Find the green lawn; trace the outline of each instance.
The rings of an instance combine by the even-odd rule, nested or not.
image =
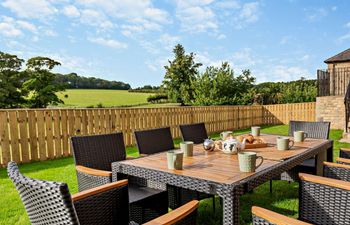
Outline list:
[[[270,196],[268,183],[262,185],[252,193],[242,196],[241,203],[241,224],[251,224],[251,218],[250,209],[252,205],[256,205],[264,207],[291,217],[297,217],[298,203],[297,197],[298,195],[298,183],[289,184],[284,181],[274,181],[273,186],[273,194]],[[77,184],[74,167],[74,163],[72,157],[53,160],[20,165],[20,170],[26,175],[30,177],[41,179],[56,181],[66,182],[69,186],[71,193],[77,193]],[[0,169],[0,193],[2,193],[0,200],[0,225],[17,224],[30,224],[24,208],[19,198],[18,194],[10,180],[8,178],[5,169]],[[221,224],[221,216],[222,214],[219,201],[217,197],[217,208],[216,213],[213,213],[211,200],[207,200],[201,201],[199,212],[199,220],[198,224],[205,225],[210,225]],[[342,131],[338,130],[332,130],[330,136],[331,139],[335,140],[334,147],[335,151],[334,155],[338,157],[339,147],[350,147],[350,144],[340,143],[337,140],[341,139]],[[285,135],[288,133],[288,126],[284,125],[274,126],[263,127],[262,132],[265,133]],[[127,149],[129,155],[138,156],[137,150],[134,146]],[[249,131],[247,130],[241,130],[235,133],[243,133]],[[180,141],[175,139],[176,146]],[[211,137],[218,137],[217,133]]]
[[[85,89],[67,89],[66,91],[58,94],[59,98],[65,102],[64,107],[80,107],[95,106],[101,103],[105,106],[109,107],[114,106],[126,106],[143,104],[147,104],[147,97],[152,94],[146,93],[142,93],[130,92],[123,90],[107,90]],[[68,98],[63,97],[67,94]]]

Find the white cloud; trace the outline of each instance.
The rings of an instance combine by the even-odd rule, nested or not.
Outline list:
[[[37,32],[37,29],[35,25],[26,21],[20,20],[15,23],[19,24],[17,25],[22,28],[30,31],[34,33]]]
[[[306,54],[304,55],[299,59],[302,61],[308,61],[310,59],[310,55]]]
[[[37,27],[33,24],[23,20],[15,20],[14,18],[5,16],[2,16],[0,22],[0,34],[1,34],[8,37],[17,37],[22,35],[23,34],[23,30],[25,30],[29,31],[33,33],[37,33]]]
[[[106,18],[106,17],[102,12],[91,9],[84,9],[86,10],[82,10],[81,13],[80,21],[85,24],[92,26],[98,27],[99,30],[104,30],[113,29],[115,26],[116,25]]]
[[[80,13],[78,9],[73,5],[68,5],[64,7],[62,12],[64,12],[62,13],[68,17],[75,18],[75,17],[79,17],[80,15]]]
[[[117,49],[124,49],[128,47],[127,44],[113,39],[107,39],[99,37],[100,38],[88,38],[89,41],[93,43],[99,44],[100,45],[109,47]]]
[[[219,27],[215,12],[211,9],[209,5],[212,1],[193,1],[179,0],[178,2],[177,0],[176,16],[179,20],[181,24],[181,30],[192,33],[204,32],[210,30],[217,31],[218,27]]]
[[[170,51],[171,50],[175,47],[174,46],[180,42],[180,38],[179,36],[171,35],[170,35],[166,33],[166,34],[161,35],[159,39],[158,40],[158,41],[165,49]]]
[[[7,37],[14,37],[21,36],[22,34],[21,30],[17,28],[16,27],[13,23],[4,22],[0,22],[0,34],[1,34]]]
[[[343,35],[336,40],[338,41],[336,42],[341,43],[345,41],[350,40],[350,32],[348,33],[344,35]]]
[[[345,26],[345,27],[350,28],[350,22],[348,22]]]
[[[331,7],[332,12],[333,11],[336,11],[337,10],[337,6],[335,6]]]
[[[88,9],[100,10],[110,17],[122,19],[126,22],[124,25],[129,26],[138,26],[142,27],[141,31],[150,30],[157,30],[161,29],[162,25],[172,22],[171,21],[167,12],[167,11],[157,8],[153,6],[151,0],[137,1],[111,0],[77,0],[78,3]],[[131,36],[131,30],[126,29],[122,31],[127,36]]]
[[[312,9],[307,9],[303,11],[305,11],[307,15],[306,14],[306,19],[310,22],[315,22],[320,20],[328,15],[328,11],[324,8],[314,8]]]
[[[17,14],[18,17],[29,18],[45,18],[50,16],[56,13],[58,11],[57,10],[49,1],[45,0],[30,0],[32,1],[24,0],[5,0],[1,5],[9,9],[13,12]]]
[[[304,77],[309,77],[310,74],[309,71],[301,67],[295,66],[290,66],[290,67],[282,65],[276,65],[272,70],[271,77],[273,81],[279,81],[294,80],[298,79],[303,76]]]
[[[216,2],[216,6],[222,9],[239,9],[241,6],[239,2],[237,1],[231,0],[227,0],[225,1],[221,1],[217,3]]]
[[[260,10],[259,9],[259,3],[257,2],[250,2],[252,3],[247,3],[243,4],[242,8],[241,8],[239,13],[235,20],[236,20],[236,28],[240,29],[249,24],[257,22],[259,19]]]

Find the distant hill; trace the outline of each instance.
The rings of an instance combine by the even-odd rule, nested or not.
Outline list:
[[[56,76],[56,83],[62,84],[66,86],[67,89],[101,89],[122,90],[127,90],[131,89],[131,88],[130,84],[119,81],[110,81],[98,78],[93,77],[89,77],[79,76],[78,74],[74,73],[67,74],[65,75],[57,73]]]

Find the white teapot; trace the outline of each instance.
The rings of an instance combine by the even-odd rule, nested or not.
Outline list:
[[[243,140],[243,142],[238,141],[237,139],[231,138],[222,142],[222,149],[221,149],[224,153],[229,154],[236,154],[240,151],[245,149],[246,139]]]

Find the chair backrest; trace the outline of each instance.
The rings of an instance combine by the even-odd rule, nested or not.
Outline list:
[[[8,175],[15,185],[18,191],[30,219],[31,224],[35,225],[38,224],[79,224],[79,223],[71,198],[67,184],[63,183],[45,181],[29,178],[21,174],[15,162],[8,162]]]
[[[290,121],[289,126],[289,136],[293,136],[294,131],[305,131],[307,134],[309,138],[322,139],[328,139],[329,137],[330,126],[330,122],[315,122],[297,121]]]
[[[152,154],[164,151],[166,151],[174,149],[174,145],[170,129],[170,127],[164,127],[166,128],[149,129],[151,130],[135,131],[134,133],[138,149],[140,154]]]
[[[346,190],[341,188],[333,187],[326,185],[302,180],[301,179],[299,187],[299,219],[303,221],[308,222],[312,224],[327,224],[337,225],[350,224],[350,216],[349,218],[350,210],[349,204],[348,202],[350,198],[350,190]]]
[[[124,160],[126,157],[125,147],[123,137],[123,133],[113,133],[111,134],[94,135],[86,136],[76,136],[71,138],[71,144],[76,165],[79,165],[95,169],[111,171],[111,163],[114,162]]]
[[[204,123],[197,123],[195,124],[190,124],[180,125],[180,129],[183,141],[191,141],[195,143],[196,144],[203,143],[204,139],[208,138],[208,135]]]
[[[92,225],[96,224],[115,225],[125,225],[129,224],[129,210],[128,189],[128,185],[119,186],[102,192],[97,194],[93,194],[73,202],[68,188],[67,184],[63,183],[46,181],[29,178],[21,174],[15,162],[8,163],[8,175],[15,185],[20,195],[22,201],[25,206],[28,215],[30,219],[31,224],[36,225],[48,224],[63,225]]]

